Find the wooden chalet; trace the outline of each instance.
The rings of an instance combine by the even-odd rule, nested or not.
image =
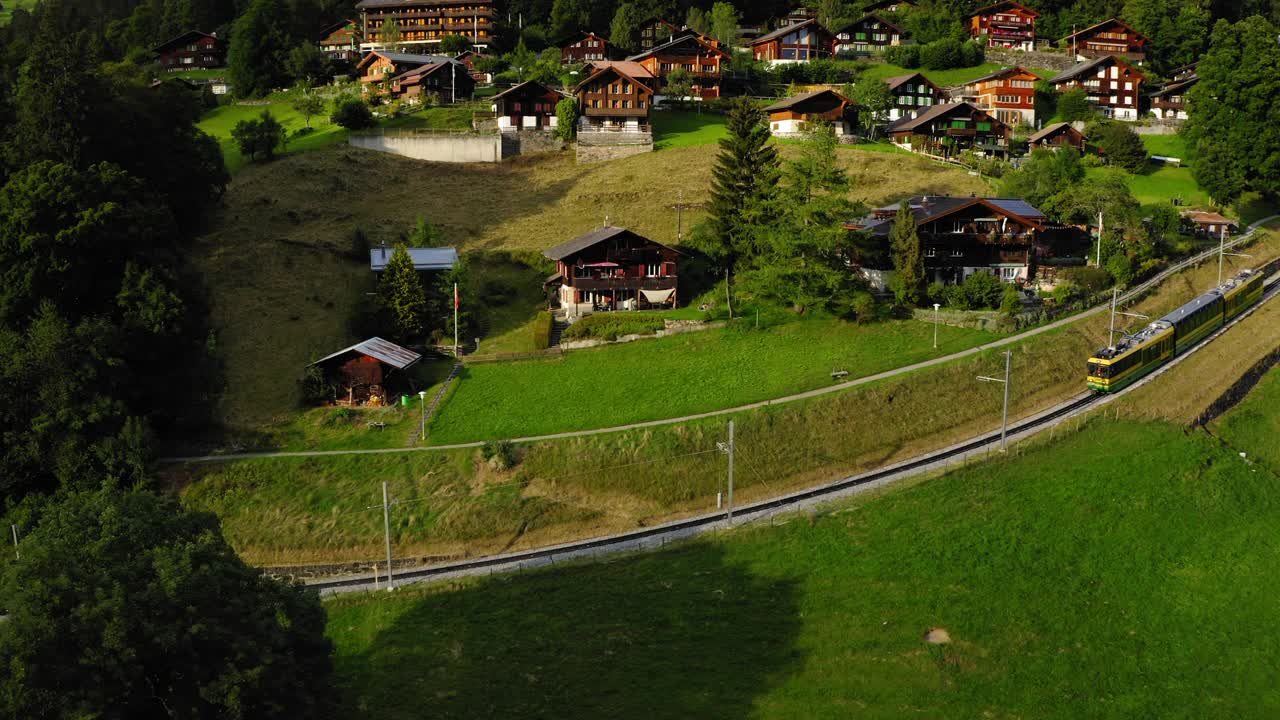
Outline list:
[[[724,64],[731,59],[729,54],[721,48],[720,43],[706,36],[690,31],[681,31],[668,41],[640,54],[627,58],[628,62],[638,63],[659,80],[655,90],[661,91],[668,76],[677,70],[684,70],[692,78],[692,95],[706,99],[714,99],[719,97]]]
[[[966,149],[989,154],[1007,154],[1011,128],[990,114],[966,102],[935,105],[910,118],[903,118],[889,125],[888,131],[895,144],[927,154],[950,157]]]
[[[579,64],[602,60],[614,60],[622,57],[623,53],[615,46],[606,39],[599,36],[592,32],[583,32],[561,45],[561,60],[563,64]]]
[[[920,72],[886,78],[884,80],[894,98],[894,103],[888,113],[888,120],[893,121],[908,117],[912,117],[927,108],[945,102],[947,95],[945,91],[922,74]]]
[[[1047,126],[1029,137],[1028,142],[1029,148],[1033,150],[1041,148],[1056,149],[1063,147],[1072,147],[1084,154],[1086,142],[1085,136],[1068,122],[1061,122]]]
[[[1185,120],[1189,117],[1187,111],[1188,105],[1187,101],[1189,91],[1198,83],[1199,77],[1192,71],[1190,74],[1157,87],[1154,91],[1147,95],[1147,105],[1151,111],[1160,120]]]
[[[966,16],[965,20],[970,36],[976,39],[986,37],[986,46],[991,47],[1029,51],[1034,50],[1035,32],[1035,20],[1040,16],[1038,12],[1018,2],[1008,0],[978,9]]]
[[[498,17],[496,0],[362,0],[354,6],[359,15],[363,40],[361,50],[365,51],[386,49],[383,33],[391,22],[398,30],[397,48],[428,50],[435,49],[446,36],[461,35],[470,39],[475,49],[488,48],[494,41]]]
[[[835,36],[815,19],[810,19],[778,29],[762,36],[751,42],[751,52],[754,59],[775,65],[793,63],[806,63],[816,59],[829,58],[834,54],[836,42]]]
[[[332,401],[335,405],[352,406],[381,406],[389,403],[388,385],[413,386],[408,371],[420,361],[422,356],[415,352],[380,338],[374,337],[334,353],[313,363],[309,367],[318,367],[333,390]]]
[[[1197,236],[1204,238],[1217,239],[1224,235],[1230,236],[1239,231],[1236,223],[1218,213],[1202,211],[1189,211],[1182,214],[1194,228]]]
[[[1035,94],[1035,84],[1040,78],[1029,71],[1017,66],[1002,69],[967,83],[962,94],[965,100],[992,114],[1000,120],[1011,125],[1025,124],[1034,127],[1036,121]]]
[[[654,94],[652,84],[655,80],[644,67],[637,63],[623,62],[596,64],[594,72],[574,89],[574,95],[578,103],[580,116],[579,127],[585,130],[624,130],[638,132],[649,132],[648,122]]]
[[[557,272],[545,281],[545,286],[554,290],[554,301],[570,315],[580,315],[602,310],[615,310],[672,307],[677,306],[678,262],[681,252],[622,228],[605,226],[544,251],[544,255],[557,263]]]
[[[1005,282],[1024,282],[1032,279],[1034,264],[1034,249],[1048,229],[1046,215],[1021,199],[923,196],[910,198],[907,204],[918,225],[917,233],[922,243],[926,275],[934,282],[958,283],[976,272],[990,272]],[[899,207],[897,203],[873,209],[867,217],[845,225],[847,229],[864,232],[882,243],[887,244]]]
[[[477,85],[486,84],[490,84],[494,81],[492,74],[478,70],[475,61],[489,57],[473,50],[467,50],[454,57],[454,60],[464,65]]]
[[[515,86],[497,95],[492,98],[492,108],[497,118],[498,127],[501,132],[513,132],[521,130],[551,130],[557,128],[558,120],[556,110],[557,104],[566,97],[559,92],[537,81],[530,80]]]
[[[425,55],[379,51],[368,52],[355,67],[360,80],[364,84],[378,83],[389,80],[420,67],[452,61],[450,57],[439,55]]]
[[[906,32],[880,14],[871,13],[835,31],[835,50],[837,55],[856,55],[882,51],[887,47],[900,45],[906,36]]]
[[[852,135],[855,125],[854,102],[832,89],[823,89],[787,98],[764,109],[768,115],[770,131],[775,137],[791,137],[804,135],[814,122],[824,122],[832,124],[837,136]]]
[[[194,30],[189,31],[155,47],[152,51],[162,68],[167,71],[218,68],[226,66],[227,43],[215,35]]]
[[[1117,18],[1112,18],[1063,38],[1060,44],[1078,58],[1085,59],[1109,56],[1116,56],[1140,63],[1145,60],[1150,42],[1148,38]]]
[[[906,8],[914,8],[916,4],[915,0],[879,0],[862,6],[862,12],[867,13],[886,12],[890,13],[897,12]]]
[[[1104,56],[1088,62],[1079,64],[1050,80],[1060,93],[1076,88],[1083,88],[1088,96],[1090,103],[1099,109],[1107,118],[1130,121],[1138,119],[1140,110],[1141,87],[1146,77],[1126,61],[1114,56]]]
[[[641,23],[639,33],[640,51],[646,51],[669,41],[673,35],[682,28],[660,17],[655,16],[647,19]]]
[[[362,42],[362,36],[359,23],[355,20],[343,20],[327,26],[319,35],[319,47],[330,60],[337,64],[349,66],[359,62],[360,58],[360,46]]]
[[[412,102],[418,102],[424,97],[434,95],[442,102],[451,104],[471,99],[474,93],[475,83],[465,66],[451,59],[442,62],[423,65],[394,77],[391,83],[391,95]]]

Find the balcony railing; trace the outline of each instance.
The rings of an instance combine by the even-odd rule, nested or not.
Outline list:
[[[646,108],[592,108],[588,107],[583,109],[582,113],[584,117],[625,118],[647,118],[650,111]]]
[[[566,278],[565,285],[580,290],[588,291],[611,290],[661,290],[676,289],[678,277],[668,276],[666,277],[634,277],[612,278]]]

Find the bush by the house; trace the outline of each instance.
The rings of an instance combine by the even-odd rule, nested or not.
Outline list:
[[[554,322],[552,314],[544,311],[537,314],[533,326],[533,343],[536,350],[546,350],[550,345]]]
[[[334,109],[330,119],[336,124],[349,130],[356,130],[370,128],[376,125],[376,121],[368,105],[360,99],[353,97],[346,97],[335,102]]]
[[[1073,284],[1087,293],[1092,294],[1111,286],[1111,277],[1107,271],[1097,267],[1089,266],[1087,267],[1072,267],[1063,269],[1058,273],[1061,281]]]
[[[965,279],[963,283],[946,287],[944,294],[947,306],[954,309],[965,310],[994,309],[999,307],[1004,294],[1004,286],[994,274],[985,272],[976,272]]]
[[[985,50],[979,43],[951,38],[945,38],[931,43],[895,46],[884,49],[884,57],[886,62],[910,69],[921,68],[933,70],[980,66],[985,60]]]
[[[627,313],[599,313],[587,316],[571,325],[563,334],[564,339],[585,339],[596,338],[612,341],[622,336],[636,334],[653,334],[665,327],[663,319],[653,314]]]

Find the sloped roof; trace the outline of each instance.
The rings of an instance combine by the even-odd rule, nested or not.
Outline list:
[[[676,34],[667,41],[639,54],[626,58],[627,62],[637,61],[650,56],[685,43],[691,40],[704,48],[725,58],[730,57],[727,53],[706,40],[695,32],[689,31]]]
[[[595,73],[594,72],[575,87],[575,93],[586,84],[594,80],[604,74],[611,72],[638,85],[642,88],[652,93],[650,86],[636,79],[636,76],[623,69],[618,62],[606,62],[598,63]],[[647,79],[653,79],[654,76],[645,69],[643,77]],[[643,69],[643,66],[640,66],[636,63],[621,63],[621,65],[634,65]]]
[[[989,74],[969,81],[964,84],[967,86],[995,79],[1014,73],[1021,73],[1039,76],[1034,73],[1019,66],[1010,66],[998,70]]]
[[[1068,70],[1050,80],[1053,85],[1076,79],[1107,63],[1112,62],[1126,67],[1132,70],[1141,77],[1145,77],[1128,63],[1115,55],[1106,55],[1074,66]]]
[[[439,248],[406,248],[416,270],[445,270],[452,269],[458,261],[459,257],[457,250],[451,247]],[[382,272],[386,267],[395,249],[386,247],[370,248],[370,267],[375,272]]]
[[[1019,198],[991,198],[936,196],[918,196],[908,199],[908,207],[918,223],[928,222],[975,205],[981,205],[993,211],[1030,224],[1040,229],[1048,218],[1045,214]],[[871,231],[875,235],[886,235],[893,222],[892,218],[885,219],[877,218],[874,214],[849,224],[849,226]],[[893,204],[874,209],[880,213],[895,212],[899,204]]]
[[[886,19],[880,14],[873,12],[869,12],[858,19],[847,23],[841,27],[833,30],[837,34],[845,31],[870,19],[874,19],[901,35],[905,34],[905,31],[896,24]]]
[[[1073,126],[1068,122],[1059,122],[1045,127],[1028,138],[1028,142],[1038,142],[1055,134],[1064,129],[1069,129],[1074,130]]]
[[[343,349],[315,362],[311,366],[319,365],[352,352],[371,357],[381,362],[401,370],[407,369],[421,360],[422,356],[415,352],[378,337],[374,337]]]
[[[1193,74],[1185,79],[1170,82],[1149,93],[1148,97],[1160,97],[1182,91],[1198,83],[1200,78],[1197,75]]]
[[[1040,13],[1020,3],[1013,0],[1005,0],[1005,1],[979,8],[965,15],[966,18],[985,14],[1007,7],[1013,7],[1028,13],[1033,17],[1039,17]]]
[[[353,28],[353,34],[358,35],[362,34],[360,25],[357,21],[348,19],[349,20],[341,20],[330,24],[323,29],[318,35],[318,40],[324,40],[334,33],[345,28],[350,24]]]
[[[761,36],[752,41],[752,45],[768,42],[791,33],[799,29],[809,26],[816,26],[824,31],[829,32],[822,26],[818,22],[814,17],[806,20],[783,27]]]
[[[930,106],[913,117],[904,117],[892,123],[888,128],[890,132],[898,132],[906,130],[912,130],[927,122],[967,107],[971,111],[989,116],[993,123],[1006,126],[1003,122],[972,104],[967,102],[957,102],[953,103],[943,103]]]
[[[446,62],[432,63],[413,68],[395,77],[394,80],[404,83],[410,80],[418,80],[431,75],[440,70],[451,65],[461,68],[464,74],[470,79],[469,70],[463,64],[449,58]]]
[[[1061,40],[1065,42],[1080,35],[1091,32],[1099,28],[1113,24],[1121,26],[1141,38],[1149,41],[1149,38],[1136,30],[1126,23],[1118,18],[1111,18],[1069,35]]]
[[[375,61],[376,58],[381,57],[386,59],[397,65],[413,65],[417,66],[447,62],[456,62],[452,57],[438,55],[426,55],[402,53],[379,51],[372,51],[364,56],[358,65],[358,69]]]
[[[863,12],[870,13],[877,10],[881,10],[891,5],[895,5],[904,4],[913,7],[917,4],[914,0],[877,0],[876,2],[872,2],[863,6]]]
[[[917,78],[940,92],[941,89],[920,72],[906,74],[888,77],[883,80],[890,90],[895,90],[902,85],[913,79]]]
[[[183,33],[160,44],[153,48],[152,52],[159,53],[171,47],[183,44],[194,38],[212,38],[223,43],[222,39],[213,34],[195,30],[191,30]]]
[[[553,260],[560,260],[602,242],[624,235],[633,235],[658,245],[662,244],[639,235],[627,229],[610,226],[605,226],[543,251],[543,255]]]
[[[537,86],[546,92],[558,95],[563,96],[563,93],[540,82],[534,80],[530,80],[521,83],[491,97],[490,101],[496,101],[531,86]]]
[[[633,79],[654,79],[655,77],[651,71],[640,63],[629,60],[616,61],[614,60],[597,60],[590,63],[591,67],[598,71],[603,69],[614,68]]]
[[[786,98],[774,104],[764,108],[764,112],[774,112],[788,109],[816,97],[826,94],[830,94],[842,101],[847,102],[851,102],[839,93],[829,88],[807,92]]]
[[[1183,214],[1192,222],[1196,223],[1236,225],[1236,223],[1216,212],[1200,211],[1191,211]]]

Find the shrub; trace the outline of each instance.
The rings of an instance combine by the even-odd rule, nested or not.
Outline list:
[[[875,320],[877,312],[877,305],[874,297],[870,292],[860,291],[855,294],[851,304],[857,323],[868,323]]]
[[[482,458],[496,470],[503,471],[513,467],[517,464],[518,460],[515,448],[512,442],[508,440],[491,440],[485,442],[481,449]]]
[[[550,347],[551,338],[554,325],[554,319],[551,313],[544,311],[537,314],[533,326],[533,344],[536,350],[544,350]]]
[[[650,314],[623,313],[599,313],[587,316],[571,325],[563,334],[564,339],[579,339],[598,338],[612,341],[621,336],[635,334],[653,334],[665,327],[662,317]]]
[[[1015,285],[1007,284],[1004,289],[1000,305],[1001,312],[1011,315],[1016,314],[1022,310],[1022,304],[1021,293]]]
[[[1069,282],[1059,282],[1052,292],[1052,296],[1056,304],[1060,306],[1068,305],[1076,300],[1082,295],[1079,287],[1073,283]]]
[[[912,44],[908,45],[890,46],[884,50],[883,55],[886,62],[891,64],[910,69],[918,68],[921,63],[921,54],[919,45]]]
[[[1097,267],[1072,267],[1062,269],[1059,274],[1063,281],[1076,285],[1085,292],[1091,294],[1103,290],[1111,285],[1111,278],[1107,271]]]
[[[928,285],[926,292],[929,304],[945,304],[946,300],[946,285],[941,282],[933,282]]]
[[[1135,274],[1134,263],[1127,254],[1120,252],[1112,255],[1106,262],[1106,269],[1117,284],[1126,285],[1133,280]]]
[[[994,274],[986,272],[976,272],[965,279],[962,287],[969,309],[997,308],[1004,293],[1004,285]]]
[[[355,130],[371,128],[377,124],[370,108],[360,99],[347,96],[336,101],[331,117],[331,121],[348,130]]]
[[[1096,113],[1089,103],[1087,92],[1082,88],[1075,88],[1059,95],[1057,99],[1057,113],[1059,118],[1065,121],[1090,120],[1094,118]]]
[[[331,398],[334,391],[331,383],[319,367],[312,365],[305,370],[303,376],[300,380],[303,400],[308,404],[314,404],[322,402]]]
[[[267,160],[272,159],[276,150],[284,144],[286,133],[285,129],[268,110],[264,110],[257,120],[241,120],[232,129],[231,134],[241,154],[253,160],[260,154]]]

